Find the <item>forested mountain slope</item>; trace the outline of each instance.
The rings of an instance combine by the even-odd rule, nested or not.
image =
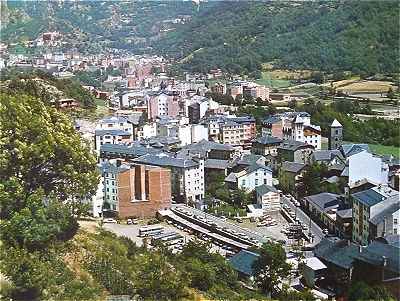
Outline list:
[[[185,69],[204,72],[216,67],[235,73],[250,72],[260,69],[262,63],[274,61],[276,67],[291,69],[310,69],[326,71],[349,70],[358,73],[384,73],[399,72],[399,3],[395,1],[322,1],[316,2],[272,1],[217,1],[201,2],[199,7],[191,1],[140,1],[136,2],[124,1],[47,2],[37,1],[2,1],[2,41],[12,41],[36,38],[39,33],[48,30],[59,30],[70,36],[70,42],[80,50],[92,52],[113,48],[126,49],[135,52],[153,52],[163,54],[180,61]],[[170,22],[174,19],[183,16],[190,16],[185,22]]]
[[[195,51],[192,58],[184,62],[187,68],[204,71],[216,66],[236,72],[254,70],[260,67],[260,63],[276,60],[278,65],[287,68],[295,68],[327,70],[348,70],[371,73],[384,72],[397,72],[399,67],[399,15],[398,2],[383,1],[311,2],[302,3],[284,2],[228,2],[222,3],[212,11],[203,10],[188,26],[182,27],[158,41],[157,48],[164,53],[181,59]]]

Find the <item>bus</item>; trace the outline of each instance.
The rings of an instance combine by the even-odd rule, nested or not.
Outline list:
[[[163,233],[164,231],[164,227],[162,226],[144,226],[140,228],[139,229],[139,237],[144,237],[151,236]]]
[[[154,241],[157,240],[161,240],[167,237],[176,235],[178,233],[174,232],[166,232],[152,236],[152,240]]]

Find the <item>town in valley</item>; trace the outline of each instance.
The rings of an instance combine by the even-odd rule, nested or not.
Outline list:
[[[264,23],[274,16],[288,12],[288,32],[301,25],[313,35],[316,29],[308,20],[302,7],[312,6],[324,16],[314,22],[342,22],[349,32],[338,40],[359,33],[339,16],[347,16],[342,6],[355,6],[353,13],[388,14],[375,30],[388,30],[384,22],[392,22],[391,33],[398,40],[393,49],[385,39],[377,46],[395,56],[385,55],[373,67],[374,53],[357,56],[370,62],[364,67],[344,50],[334,53],[355,64],[346,68],[336,62],[325,49],[307,53],[309,61],[300,63],[290,46],[281,53],[279,31],[269,47],[274,60],[266,61],[257,50],[244,48],[246,43],[258,43],[276,27],[246,28],[249,18],[239,17],[234,23],[226,21],[240,10],[232,2],[214,1],[86,1],[1,1],[0,52],[1,87],[0,112],[0,293],[3,300],[359,300],[400,300],[400,191],[399,104],[400,96],[398,3],[373,1],[361,3],[309,2],[276,3],[244,1],[237,2],[245,15],[261,19],[261,9],[266,9]],[[312,55],[325,57],[326,66],[320,66]],[[225,41],[222,53],[215,40]],[[244,28],[254,34],[254,38],[246,36]],[[220,22],[222,34],[214,26]]]

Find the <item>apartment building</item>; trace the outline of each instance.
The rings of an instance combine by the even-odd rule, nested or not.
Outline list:
[[[114,116],[100,120],[96,126],[95,133],[95,148],[98,153],[102,144],[119,144],[129,142],[132,140],[133,134],[133,129],[132,125],[127,118]]]
[[[278,190],[274,187],[269,185],[264,184],[255,188],[257,204],[265,211],[278,211],[281,209],[280,200],[280,195]]]
[[[171,170],[171,189],[173,198],[178,202],[185,202],[191,204],[199,204],[204,197],[205,192],[204,175],[204,160],[197,158],[179,158],[166,153],[160,152],[156,154],[146,154],[132,161],[136,163],[162,167]]]
[[[347,179],[348,186],[351,188],[356,185],[361,181],[366,180],[377,185],[380,184],[387,184],[389,180],[389,165],[380,157],[370,153],[367,145],[359,144],[361,145],[353,144],[347,144],[341,146],[340,150],[346,159],[345,163],[345,167],[340,175],[346,179]]]
[[[393,234],[398,231],[399,215],[399,192],[385,185],[380,185],[369,189],[352,194],[353,208],[353,241],[363,245],[367,245],[372,240],[377,237]]]
[[[254,117],[248,116],[242,116],[238,117],[234,115],[227,116],[223,115],[218,115],[203,119],[203,124],[208,126],[209,130],[209,136],[210,140],[221,143],[225,144],[229,144],[235,146],[239,146],[250,147],[252,141],[256,136],[256,125]]]
[[[132,166],[128,169],[120,172],[117,179],[118,185],[118,213],[120,218],[137,217],[141,217],[142,218],[155,216],[158,210],[170,208],[171,202],[171,178],[170,170],[158,167],[139,164]]]
[[[151,121],[161,116],[167,116],[175,118],[179,115],[180,108],[179,105],[179,98],[171,92],[163,91],[150,95],[148,103],[148,116]]]

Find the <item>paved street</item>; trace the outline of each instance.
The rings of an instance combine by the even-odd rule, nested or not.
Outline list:
[[[283,205],[284,204],[288,205],[296,214],[296,218],[297,218],[303,223],[308,226],[310,226],[310,217],[305,213],[304,212],[300,207],[296,207],[289,199],[284,196],[282,196]],[[311,226],[310,228],[311,232],[314,236],[313,244],[317,244],[324,236],[323,232],[322,234],[322,229],[315,223],[311,220]]]

